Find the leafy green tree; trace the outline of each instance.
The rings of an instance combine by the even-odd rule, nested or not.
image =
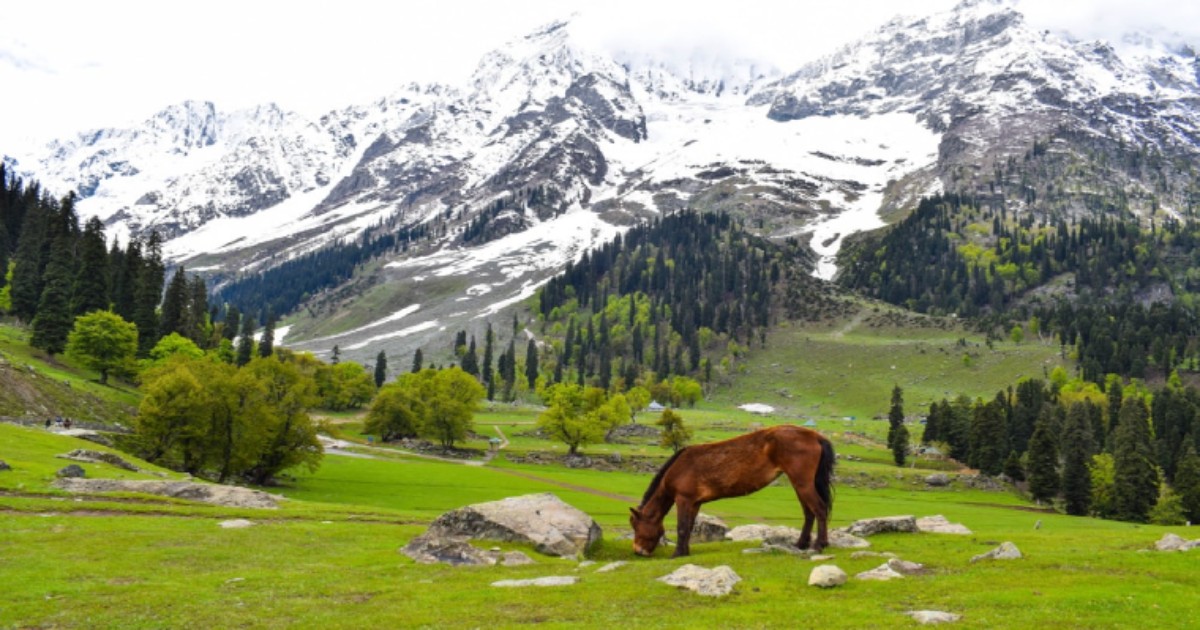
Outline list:
[[[1113,434],[1114,484],[1114,495],[1117,519],[1144,523],[1158,497],[1159,479],[1154,459],[1149,430],[1148,412],[1141,396],[1126,396],[1122,403],[1117,427]]]
[[[625,394],[626,399],[631,411],[630,422],[636,421],[636,414],[644,410],[649,404],[651,397],[649,390],[641,386],[636,386],[629,389]]]
[[[27,212],[25,217],[12,261],[13,267],[13,276],[9,282],[12,313],[23,322],[31,322],[37,314],[39,301],[43,292],[44,252],[50,245],[47,235],[48,211],[40,204],[34,204]]]
[[[1194,441],[1189,435],[1186,439],[1187,443],[1177,468],[1175,479],[1175,487],[1180,496],[1183,511],[1186,518],[1194,524],[1200,523],[1200,458],[1197,454]]]
[[[67,355],[100,372],[100,384],[107,384],[110,371],[120,369],[132,362],[137,350],[137,327],[109,311],[95,311],[76,318],[73,329],[69,335],[66,347]]]
[[[697,381],[688,377],[676,376],[671,379],[671,399],[676,405],[685,404],[689,407],[694,407],[696,402],[700,400],[703,396],[703,390],[701,384]]]
[[[135,432],[147,460],[196,473],[204,458],[201,446],[209,428],[204,421],[206,403],[202,381],[194,371],[194,364],[184,356],[149,371],[143,375],[142,398],[135,420]]]
[[[1062,479],[1062,492],[1067,513],[1081,516],[1089,513],[1091,495],[1091,479],[1088,469],[1088,464],[1092,449],[1091,422],[1087,406],[1081,402],[1070,406],[1061,441],[1063,462]]]
[[[687,446],[691,439],[693,434],[691,430],[685,426],[682,417],[670,409],[664,409],[661,416],[655,423],[661,427],[660,438],[660,446],[672,449],[675,453]]]
[[[70,242],[67,236],[56,238],[52,247],[50,261],[46,266],[43,291],[32,323],[33,333],[30,340],[30,345],[41,349],[52,355],[61,353],[65,348],[74,321],[70,304],[74,273]]]
[[[545,393],[547,408],[538,418],[538,426],[550,437],[567,444],[570,455],[575,455],[582,446],[602,441],[615,422],[623,422],[629,417],[628,404],[623,398],[624,416],[619,415],[619,411],[607,406],[604,390],[593,387],[585,387],[569,383],[560,383],[548,388]]]
[[[396,382],[382,386],[368,411],[364,426],[364,432],[378,436],[384,442],[407,437],[416,437],[418,433],[417,428],[422,425],[428,412],[420,398],[419,388],[414,387],[408,382]]]
[[[1057,495],[1061,484],[1057,466],[1058,458],[1055,435],[1050,422],[1051,413],[1042,413],[1038,418],[1031,438],[1029,442],[1027,476],[1030,493],[1037,501],[1050,501]]]
[[[1169,485],[1163,483],[1159,491],[1158,499],[1148,515],[1149,523],[1166,526],[1181,525],[1187,523],[1180,495],[1173,491]]]
[[[381,388],[386,381],[388,369],[387,358],[385,351],[381,350],[377,355],[374,370],[374,381],[377,388]]]
[[[418,430],[422,437],[438,441],[443,448],[452,448],[455,443],[464,439],[473,426],[474,415],[485,395],[485,390],[473,376],[458,368],[441,370],[426,370],[414,376],[425,381],[420,388],[426,411]]]
[[[1091,495],[1090,505],[1092,514],[1101,518],[1113,518],[1117,512],[1115,493],[1115,474],[1114,459],[1112,455],[1107,453],[1093,455],[1089,468]]]
[[[330,365],[320,365],[315,371],[314,377],[316,382],[320,406],[335,411],[360,408],[371,400],[375,393],[374,379],[361,364],[350,361]]]
[[[308,413],[317,400],[315,382],[291,361],[285,362],[274,356],[255,359],[242,369],[246,370],[261,383],[265,392],[265,403],[268,409],[263,422],[255,429],[263,446],[247,472],[248,477],[255,483],[262,485],[271,482],[276,474],[289,468],[302,465],[314,471],[319,465],[324,453],[316,436],[316,427]]]
[[[171,357],[179,355],[194,359],[203,358],[204,352],[192,340],[177,333],[172,333],[161,338],[151,350],[148,357],[150,364],[159,364],[166,361]]]

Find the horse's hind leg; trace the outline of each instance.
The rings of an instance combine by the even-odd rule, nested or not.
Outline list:
[[[699,508],[698,504],[690,500],[680,498],[676,500],[677,532],[677,541],[673,557],[678,557],[690,555],[690,538]]]
[[[811,534],[814,518],[814,513],[809,507],[802,502],[802,506],[805,518],[801,535],[797,543],[798,548],[803,549],[807,549],[811,542]]]
[[[810,548],[818,552],[828,545],[827,523],[828,515],[828,507],[817,492],[813,482],[789,476],[790,480],[805,513],[805,523],[798,544],[800,548]],[[815,517],[817,524],[817,535],[815,543],[810,546],[812,525]]]

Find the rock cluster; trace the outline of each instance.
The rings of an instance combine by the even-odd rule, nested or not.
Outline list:
[[[140,469],[114,453],[83,449],[76,449],[67,453],[58,455],[59,458],[89,463],[104,463],[112,465],[125,470],[136,472]]]
[[[1156,550],[1161,551],[1187,551],[1196,548],[1200,548],[1200,539],[1197,539],[1189,541],[1173,533],[1167,533],[1160,540],[1155,543]]]
[[[960,523],[951,523],[943,515],[935,515],[917,519],[916,524],[918,531],[925,533],[949,534],[962,535],[971,535],[972,531]]]
[[[269,509],[278,507],[277,497],[266,492],[233,486],[185,481],[90,479],[63,478],[54,483],[55,487],[74,493],[128,492],[149,494],[202,502],[227,507],[235,507]],[[73,464],[67,469],[79,466]]]
[[[918,531],[915,517],[910,516],[893,516],[859,520],[848,527],[845,531],[850,534],[863,537],[883,533],[897,532],[902,533],[912,533]]]

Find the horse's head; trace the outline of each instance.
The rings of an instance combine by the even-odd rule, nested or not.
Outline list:
[[[663,520],[645,517],[637,508],[630,508],[631,513],[630,522],[634,535],[633,549],[636,554],[643,556],[651,556],[664,534]]]

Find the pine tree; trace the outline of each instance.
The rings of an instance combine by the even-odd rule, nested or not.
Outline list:
[[[155,230],[150,236],[145,245],[141,269],[137,272],[134,294],[134,312],[132,320],[139,329],[139,356],[147,356],[149,352],[160,339],[157,310],[162,297],[165,272],[161,252],[162,238]]]
[[[889,448],[893,454],[893,458],[897,466],[904,466],[908,447],[908,432],[904,425],[903,392],[899,386],[895,384],[891,397],[891,406],[889,412],[889,429],[887,439]]]
[[[527,344],[526,361],[525,366],[526,378],[531,390],[536,389],[539,370],[539,360],[536,342],[531,338]]]
[[[1090,473],[1088,466],[1092,453],[1091,419],[1086,404],[1076,403],[1069,408],[1061,442],[1063,463],[1062,478],[1062,492],[1067,513],[1073,515],[1086,515],[1090,509],[1091,495]]]
[[[47,211],[39,205],[35,205],[27,212],[13,260],[15,264],[10,292],[12,313],[19,319],[25,322],[32,322],[38,311],[38,306],[43,290],[43,274],[42,257],[43,249],[47,246],[46,237]]]
[[[1144,400],[1136,396],[1123,398],[1118,418],[1118,424],[1112,435],[1114,466],[1114,496],[1117,519],[1145,523],[1151,509],[1156,504],[1159,490],[1159,480],[1154,461],[1149,431],[1148,414]]]
[[[191,338],[184,323],[186,311],[188,307],[188,289],[185,268],[181,266],[177,270],[168,284],[161,308],[159,336],[164,337],[174,333]]]
[[[1026,480],[1025,470],[1022,465],[1021,460],[1016,451],[1010,450],[1008,455],[1003,464],[1003,474],[1015,481],[1022,481]]]
[[[1057,495],[1060,485],[1060,479],[1057,467],[1058,457],[1055,440],[1056,436],[1051,425],[1051,413],[1045,411],[1040,414],[1035,422],[1033,434],[1028,443],[1028,465],[1026,473],[1029,484],[1029,489],[1034,499],[1040,501],[1050,501]]]
[[[996,400],[986,403],[980,401],[976,403],[973,410],[969,432],[969,464],[989,476],[997,475],[1002,471],[1004,459],[1009,450],[1007,443],[1007,435],[1004,404],[999,395]]]
[[[387,380],[387,370],[388,372],[387,357],[385,351],[381,350],[377,355],[375,365],[374,374],[374,378],[377,389],[378,388],[382,387]]]
[[[231,341],[237,337],[241,323],[241,312],[234,306],[230,306],[225,317],[223,332],[223,337]]]
[[[467,373],[479,379],[479,369],[475,335],[471,335],[467,352],[462,357],[462,369]]]
[[[419,373],[423,368],[423,361],[422,350],[419,348],[414,351],[411,373]]]
[[[110,256],[111,260],[110,264],[114,270],[114,279],[111,298],[115,312],[127,321],[133,321],[136,325],[135,316],[137,305],[136,298],[138,279],[143,267],[143,253],[141,241],[137,239],[131,239],[127,244],[125,251],[119,257]]]
[[[275,329],[276,322],[273,311],[268,311],[265,322],[263,331],[259,343],[259,356],[265,358],[274,355]]]
[[[338,344],[335,344],[331,351],[330,365],[338,365],[340,362],[340,348]]]
[[[95,311],[109,310],[108,257],[102,221],[93,216],[86,224],[79,245],[79,266],[75,277],[72,302],[72,314],[78,316]]]
[[[33,332],[30,341],[30,345],[44,350],[51,355],[59,354],[65,349],[68,337],[73,326],[73,320],[70,303],[73,274],[73,268],[69,237],[62,236],[55,239],[50,262],[46,268],[43,290],[32,325]]]
[[[188,282],[188,301],[185,320],[186,336],[203,349],[214,346],[211,338],[210,317],[207,287],[203,278],[198,275],[193,275]],[[215,309],[213,314],[215,318]]]
[[[941,405],[937,402],[932,402],[930,407],[923,430],[921,441],[922,444],[929,444],[942,440],[940,433],[943,413]]]
[[[255,324],[252,317],[248,315],[242,318],[241,330],[238,338],[237,345],[236,363],[239,367],[247,365],[253,357]]]
[[[1194,524],[1200,524],[1200,458],[1197,454],[1194,439],[1189,435],[1185,440],[1186,445],[1183,450],[1183,454],[1177,467],[1175,479],[1175,487],[1180,497],[1184,514],[1187,519]]]
[[[495,336],[493,330],[492,324],[488,322],[485,340],[485,346],[484,359],[482,369],[482,377],[484,383],[490,385],[494,376],[494,348]],[[489,391],[494,391],[494,389],[489,388]]]

